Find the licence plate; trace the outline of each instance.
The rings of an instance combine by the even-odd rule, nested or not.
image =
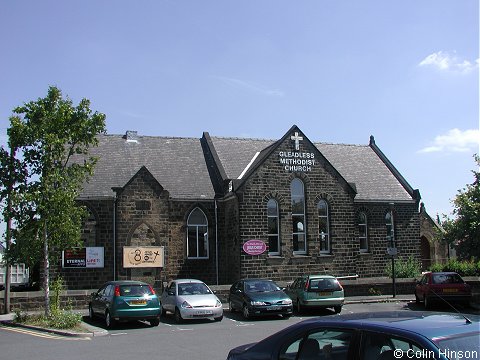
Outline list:
[[[329,292],[319,292],[318,295],[321,296],[329,296],[332,294]]]
[[[278,310],[282,307],[274,305],[273,306],[269,306],[265,309],[268,311],[273,311]]]
[[[212,315],[213,313],[213,311],[209,311],[206,310],[202,311],[198,311],[197,310],[196,315]]]
[[[443,289],[443,293],[455,293],[459,290],[458,289],[452,288],[453,289],[445,288],[447,289]]]
[[[131,300],[129,303],[129,305],[146,305],[147,301],[145,300]]]

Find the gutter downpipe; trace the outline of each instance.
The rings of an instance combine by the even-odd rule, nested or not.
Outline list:
[[[214,200],[215,208],[215,237],[216,257],[216,285],[219,285],[219,264],[218,245],[218,221],[217,204],[217,200]]]
[[[117,194],[118,193],[114,192],[113,203],[113,279],[115,282],[116,278],[116,216],[117,198]]]

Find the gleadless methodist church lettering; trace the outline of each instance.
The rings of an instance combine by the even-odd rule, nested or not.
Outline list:
[[[293,125],[280,139],[229,138],[213,136],[206,132],[199,138],[156,136],[129,131],[122,135],[103,134],[98,136],[98,145],[88,156],[97,156],[98,162],[92,178],[84,184],[77,201],[88,208],[89,216],[83,226],[84,247],[104,248],[104,264],[102,268],[58,268],[69,288],[94,288],[111,279],[140,279],[155,285],[179,277],[198,278],[210,284],[229,284],[241,278],[259,277],[287,281],[306,273],[326,273],[341,276],[358,274],[361,278],[381,275],[390,259],[386,251],[390,237],[394,235],[399,257],[420,259],[419,191],[412,188],[376,144],[373,137],[365,144],[331,144],[317,134],[306,134]],[[163,249],[161,265],[134,267],[126,263],[123,254],[132,249]]]

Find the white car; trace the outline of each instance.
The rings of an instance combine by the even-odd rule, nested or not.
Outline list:
[[[162,315],[165,315],[167,311],[174,314],[175,320],[178,324],[187,319],[199,319],[212,318],[216,321],[221,321],[223,318],[223,310],[222,303],[210,288],[203,281],[192,279],[179,279],[171,281],[161,296]]]

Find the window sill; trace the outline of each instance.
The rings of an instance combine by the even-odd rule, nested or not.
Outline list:
[[[359,256],[363,256],[372,255],[372,253],[370,252],[359,252],[358,254]]]

